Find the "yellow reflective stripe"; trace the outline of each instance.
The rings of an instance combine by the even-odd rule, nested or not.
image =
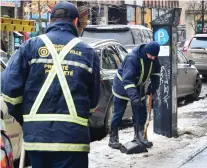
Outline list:
[[[148,75],[144,83],[143,82],[143,86],[148,80],[151,74],[153,63],[152,61],[150,67],[148,74]]]
[[[126,100],[130,101],[131,100],[127,97],[122,96],[117,94],[118,93],[114,93],[116,92],[112,89],[112,92],[115,97]]]
[[[54,121],[71,122],[75,123],[85,126],[89,125],[88,124],[88,119],[82,118],[77,116],[73,116],[68,114],[37,114],[33,116],[29,115],[23,115],[24,121],[25,122],[42,121]]]
[[[24,145],[24,149],[26,150],[33,151],[33,150],[38,151],[66,151],[83,152],[89,152],[90,148],[90,145],[88,144],[81,144],[65,143],[38,143],[34,142],[32,143],[28,142],[24,142],[23,145]]]
[[[91,68],[84,64],[77,62],[78,61],[63,60],[61,64],[62,65],[66,65],[64,64],[68,65],[75,66],[82,68],[86,70],[90,73],[92,73],[92,68]],[[39,58],[37,59],[33,59],[30,61],[29,62],[30,66],[31,64],[42,63],[51,63],[52,65],[53,61],[52,59]]]
[[[90,111],[91,113],[95,112],[95,111],[98,106],[98,103],[97,106],[95,108],[91,108]]]
[[[147,96],[144,96],[141,98],[142,102],[146,97]]]
[[[124,86],[125,90],[129,88],[135,87],[135,88],[137,87],[133,84],[129,84],[129,85]]]
[[[123,80],[119,73],[117,71],[117,77],[118,77],[120,81],[124,81]]]
[[[0,130],[6,131],[6,128],[5,123],[3,119],[0,119]]]
[[[77,116],[77,114],[73,99],[66,79],[62,68],[61,65],[62,60],[59,59],[59,56],[55,48],[49,38],[45,35],[41,35],[40,37],[42,40],[46,45],[51,54],[53,61],[54,66],[53,67],[55,68],[60,84],[63,91],[63,92],[66,102],[67,105],[71,115],[76,116]],[[68,51],[63,53],[64,57],[63,58],[67,55]],[[64,49],[62,51],[66,51]],[[65,48],[67,46],[63,47]]]
[[[144,67],[143,58],[140,58],[141,67],[142,69],[141,70],[141,74],[139,80],[137,84],[137,86],[141,84],[143,79],[144,73]]]
[[[42,87],[31,109],[30,114],[32,116],[34,116],[36,113],[49,88],[55,76],[56,76],[55,67],[53,66],[46,79],[45,82]],[[59,57],[61,62],[63,60],[65,56],[64,54],[69,52],[79,41],[80,43],[80,40],[76,38],[72,40],[63,48],[64,49],[60,52]]]
[[[150,75],[154,75],[159,76],[162,74],[158,73],[153,73]]]
[[[4,94],[2,94],[2,95],[4,101],[14,105],[22,103],[22,98],[24,97],[20,96],[15,98],[12,98]]]
[[[90,109],[90,112],[95,112],[96,108],[92,108],[94,109]]]
[[[126,100],[131,101],[128,97],[125,97],[120,95],[116,93],[115,92],[112,88],[112,92],[115,97]],[[147,97],[145,96],[144,96],[140,99],[143,100]]]

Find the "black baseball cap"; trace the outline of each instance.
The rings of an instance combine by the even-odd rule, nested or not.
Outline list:
[[[73,3],[67,2],[60,2],[58,3],[53,7],[50,18],[52,19],[55,18],[73,19],[78,18],[78,27],[80,27],[79,17],[79,13],[77,8]]]

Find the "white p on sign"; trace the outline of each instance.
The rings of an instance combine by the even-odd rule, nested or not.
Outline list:
[[[164,32],[160,31],[158,33],[158,41],[161,42],[162,40],[163,37],[164,39]]]

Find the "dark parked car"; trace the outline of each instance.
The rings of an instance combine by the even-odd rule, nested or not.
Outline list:
[[[83,30],[81,34],[82,37],[89,37],[103,39],[114,39],[121,43],[121,44],[125,46],[128,51],[131,51],[132,48],[140,44],[145,43],[146,43],[153,40],[152,37],[152,31],[148,28],[144,26],[140,25],[87,25]]]
[[[89,120],[89,123],[91,127],[96,127],[100,128],[104,126],[105,126],[107,131],[109,128],[113,111],[112,89],[112,85],[114,77],[120,64],[127,54],[126,50],[120,43],[115,40],[106,39],[86,38],[82,37],[81,40],[93,47],[97,53],[100,59],[100,63],[101,85],[101,93],[99,105],[97,107],[95,111],[91,116]],[[124,119],[128,118],[132,116],[130,104],[129,103],[124,116]]]

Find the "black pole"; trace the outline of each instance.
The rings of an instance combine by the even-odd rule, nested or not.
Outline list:
[[[137,21],[137,15],[136,17],[137,13],[137,8],[136,10],[137,7],[135,5],[135,26],[137,24],[136,19]]]
[[[202,33],[204,33],[204,0],[202,2]]]
[[[144,7],[141,7],[141,15],[142,25],[144,25],[144,21],[145,9]]]

